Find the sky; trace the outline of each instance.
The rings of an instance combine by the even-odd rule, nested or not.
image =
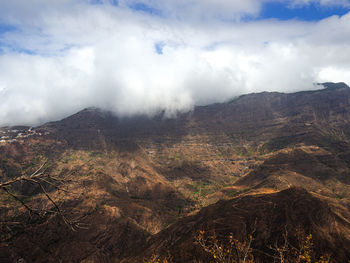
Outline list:
[[[350,0],[105,0],[0,0],[0,125],[38,125],[48,121],[58,120],[87,107],[97,107],[112,111],[119,116],[128,116],[136,114],[153,114],[165,109],[168,116],[174,116],[177,112],[191,110],[194,106],[226,101],[241,94],[266,91],[292,92],[320,88],[313,83],[333,81],[350,83]]]

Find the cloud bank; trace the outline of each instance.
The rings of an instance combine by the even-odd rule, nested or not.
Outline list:
[[[94,106],[110,110],[121,116],[143,113],[150,114],[164,108],[169,114],[189,109],[193,106],[225,101],[235,96],[251,92],[270,91],[291,92],[313,88],[314,82],[339,81],[350,82],[350,13],[341,17],[335,16],[316,22],[265,20],[243,20],[242,15],[258,15],[265,1],[249,0],[205,0],[167,1],[145,0],[141,1],[125,0],[76,1],[70,0],[34,0],[29,3],[25,0],[16,0],[3,3],[0,12],[0,24],[10,25],[0,32],[0,125],[25,124],[37,124],[62,118],[86,107]],[[347,5],[348,1],[335,1],[319,0],[319,5]],[[297,0],[290,4],[309,4],[312,0]]]

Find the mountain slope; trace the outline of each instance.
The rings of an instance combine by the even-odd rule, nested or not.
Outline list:
[[[204,253],[200,253],[200,246],[194,242],[200,230],[210,233],[214,231],[217,238],[225,240],[230,234],[241,240],[246,239],[251,233],[253,237],[252,247],[255,259],[270,263],[273,258],[274,252],[271,248],[276,244],[282,245],[284,241],[281,233],[288,233],[294,246],[297,247],[298,229],[313,236],[318,253],[330,253],[333,262],[345,262],[350,256],[350,220],[349,211],[340,210],[321,199],[312,195],[301,188],[291,188],[275,194],[269,194],[236,198],[226,201],[222,201],[202,209],[198,214],[185,218],[174,224],[151,239],[143,255],[124,262],[141,262],[145,254],[150,256],[152,252],[173,256],[174,262],[195,262],[195,260],[202,262],[209,262],[210,258]]]
[[[271,93],[248,94],[226,103],[195,107],[192,111],[167,119],[162,112],[152,117],[144,115],[120,118],[108,112],[93,108],[86,109],[60,121],[48,123],[39,127],[2,127],[1,132],[6,138],[0,145],[0,178],[2,182],[23,174],[32,174],[45,160],[48,165],[46,172],[57,179],[58,189],[45,182],[44,186],[68,219],[79,221],[85,227],[76,232],[69,230],[58,214],[52,213],[55,209],[36,184],[28,182],[14,185],[10,190],[22,198],[33,209],[52,211],[41,218],[32,218],[21,205],[3,192],[0,193],[1,237],[0,251],[9,263],[21,257],[28,262],[57,262],[57,257],[64,262],[119,262],[123,260],[141,260],[161,248],[160,252],[180,250],[176,262],[183,262],[203,253],[193,246],[193,236],[203,227],[221,233],[221,238],[233,231],[240,238],[245,238],[258,218],[254,246],[263,251],[284,233],[284,226],[288,226],[288,232],[293,234],[293,228],[299,226],[305,235],[312,233],[317,247],[338,255],[337,263],[349,256],[350,162],[350,88],[342,83],[325,83],[325,89],[291,94]],[[223,222],[228,228],[221,232],[219,222]],[[243,225],[246,221],[244,234],[238,231]],[[241,208],[232,212],[232,206]],[[256,254],[257,258],[264,258],[261,254]],[[18,222],[14,225],[7,222]]]

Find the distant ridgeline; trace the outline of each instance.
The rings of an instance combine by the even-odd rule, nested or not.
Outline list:
[[[330,82],[326,82],[324,83],[317,83],[317,85],[321,85],[325,87],[327,89],[336,89],[349,88],[349,87],[346,83],[342,82],[336,83]]]

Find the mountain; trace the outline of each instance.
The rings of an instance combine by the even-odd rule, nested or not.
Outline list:
[[[5,127],[0,129],[2,140],[0,144],[0,182],[5,182],[24,174],[31,174],[46,160],[45,173],[51,176],[41,183],[46,192],[59,208],[60,214],[38,184],[29,181],[16,183],[7,189],[35,211],[41,211],[40,216],[29,215],[28,210],[5,191],[0,191],[1,238],[0,249],[0,262],[13,262],[19,259],[31,262],[141,262],[155,254],[166,255],[175,262],[207,261],[211,259],[195,241],[198,231],[215,232],[222,241],[231,233],[241,241],[251,234],[254,259],[268,262],[273,251],[269,247],[281,243],[286,231],[292,244],[297,247],[296,229],[305,236],[312,234],[315,253],[325,252],[331,256],[331,262],[345,262],[350,256],[350,89],[345,83],[323,83],[322,89],[288,94],[271,92],[244,95],[227,102],[198,107],[170,118],[161,112],[154,116],[143,115],[128,117],[118,117],[109,112],[94,108],[85,109],[62,120],[48,123],[38,127]],[[66,226],[65,219],[79,223],[81,227],[73,230]]]
[[[315,245],[320,253],[333,253],[334,260],[345,262],[350,256],[349,249],[350,245],[349,234],[350,234],[348,221],[343,218],[350,218],[349,211],[343,211],[318,197],[313,196],[304,189],[293,187],[277,193],[269,194],[249,195],[219,202],[213,205],[204,208],[196,214],[182,219],[157,235],[151,238],[149,245],[144,251],[150,255],[156,251],[160,254],[168,254],[174,255],[174,262],[205,262],[208,256],[198,250],[198,245],[194,241],[200,230],[209,233],[214,230],[217,237],[223,239],[230,234],[243,240],[253,233],[254,237],[251,247],[256,251],[255,257],[268,262],[272,261],[273,250],[268,245],[272,246],[278,242],[284,243],[281,233],[286,233],[290,236],[297,236],[298,229],[302,226],[302,230],[311,234],[316,241]],[[125,262],[142,262],[142,257],[137,257]]]

